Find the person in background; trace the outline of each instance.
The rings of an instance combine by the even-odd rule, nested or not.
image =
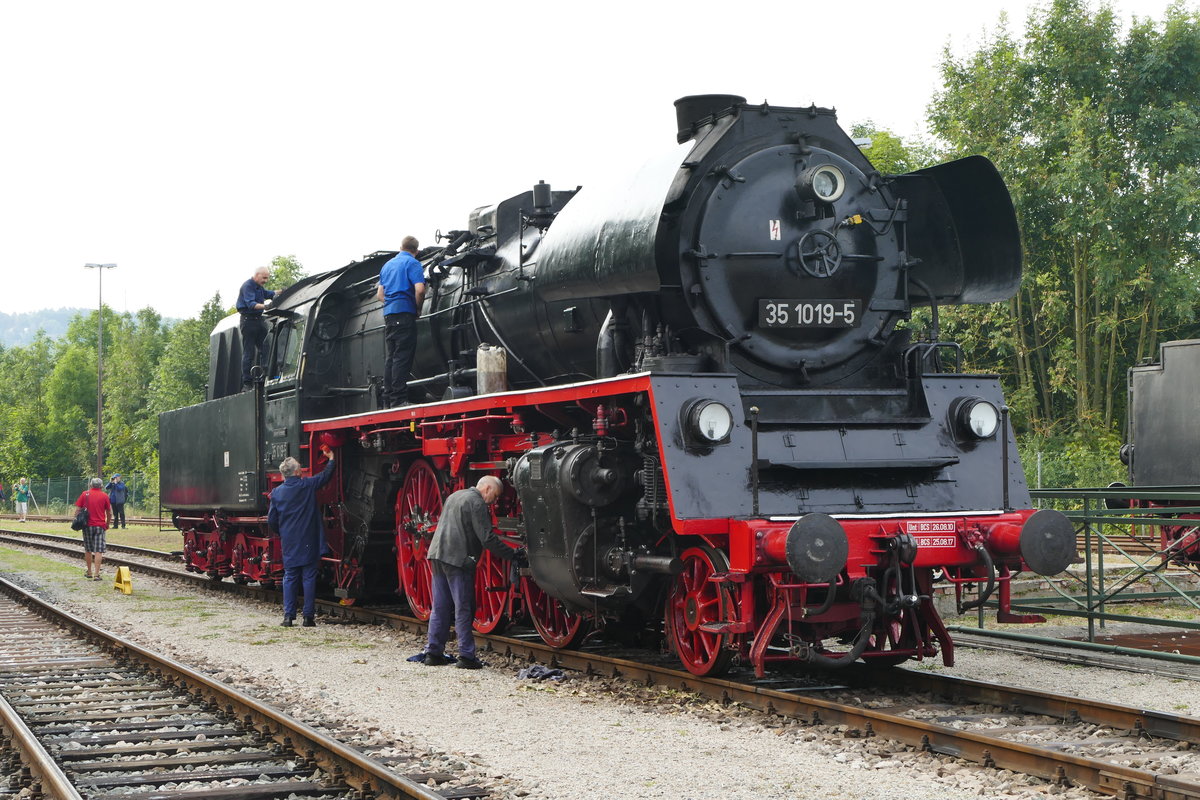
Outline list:
[[[323,526],[316,499],[316,492],[330,481],[334,473],[334,455],[328,446],[322,445],[321,451],[327,460],[324,470],[317,476],[306,478],[299,477],[301,468],[296,459],[290,456],[284,459],[279,468],[285,480],[271,492],[268,519],[269,528],[279,534],[284,567],[283,590],[284,617],[281,626],[292,627],[297,608],[297,584],[302,584],[304,598],[303,615],[303,627],[315,627],[315,602],[316,580],[321,558],[326,549]]]
[[[80,508],[86,508],[88,512],[88,519],[83,531],[86,570],[85,577],[98,582],[101,578],[101,564],[105,550],[105,531],[112,526],[112,507],[108,496],[103,490],[103,482],[100,477],[91,478],[89,489],[81,494],[75,505]]]
[[[19,522],[26,522],[28,503],[30,499],[32,492],[27,479],[23,476],[13,488],[14,500],[16,513],[20,515]]]
[[[423,303],[426,287],[423,269],[416,257],[419,247],[418,239],[407,235],[402,241],[402,251],[382,266],[376,297],[382,302],[385,326],[386,354],[384,377],[384,398],[386,407],[397,407],[408,404],[407,384],[416,349],[417,339],[416,321]]]
[[[499,478],[489,475],[480,479],[475,487],[456,491],[446,499],[429,548],[428,557],[432,572],[432,605],[424,663],[428,666],[441,666],[456,662],[444,652],[453,620],[458,641],[457,668],[478,669],[484,665],[477,657],[472,628],[475,611],[475,568],[485,546],[495,557],[520,564],[527,563],[524,552],[512,549],[499,540],[493,529],[490,507],[501,495],[504,486]]]
[[[5,489],[2,482],[0,482],[0,504],[6,504],[9,498],[9,494]]]
[[[127,500],[127,488],[120,474],[114,474],[109,483],[105,486],[112,508],[113,528],[126,528],[126,523],[124,507]]]
[[[253,388],[253,378],[251,374],[253,366],[261,364],[268,327],[262,318],[264,310],[270,306],[277,292],[262,288],[271,276],[267,267],[260,267],[240,288],[236,308],[240,315],[239,329],[242,341],[242,387],[243,391]]]

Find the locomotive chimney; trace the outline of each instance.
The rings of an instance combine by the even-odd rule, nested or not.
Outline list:
[[[541,180],[533,188],[533,201],[534,207],[532,212],[526,215],[526,221],[544,231],[550,224],[556,215],[553,209],[553,194],[550,185]]]
[[[534,207],[535,211],[550,211],[552,204],[552,193],[550,185],[541,180],[533,187]]]
[[[678,133],[677,140],[681,144],[692,138],[701,123],[734,106],[746,102],[745,97],[723,94],[685,96],[675,101]]]

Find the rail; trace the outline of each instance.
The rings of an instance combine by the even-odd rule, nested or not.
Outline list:
[[[349,785],[354,791],[345,796],[395,798],[411,798],[415,800],[444,800],[444,796],[394,772],[338,741],[232,687],[204,675],[176,661],[95,626],[0,578],[0,593],[69,631],[70,636],[101,644],[96,654],[79,654],[67,659],[52,659],[43,665],[34,651],[18,659],[38,667],[41,676],[67,661],[85,662],[102,674],[117,668],[103,665],[111,660],[138,662],[155,683],[176,696],[181,694],[195,706],[220,710],[223,719],[240,722],[245,731],[254,731],[261,740],[277,744],[280,753],[299,753],[301,763],[320,767],[336,784]],[[39,770],[52,777],[63,772],[43,755],[38,761]],[[7,686],[10,673],[20,674],[22,669],[9,661],[0,673],[0,687]],[[166,706],[175,714],[177,699],[151,700],[146,705]],[[80,796],[64,790],[49,796],[69,800]],[[77,727],[65,710],[58,713],[62,724]],[[33,637],[40,644],[55,637],[48,631]],[[279,787],[289,789],[273,797],[304,790],[289,783]],[[40,722],[59,722],[58,717],[40,716]],[[268,796],[246,788],[246,796]],[[52,702],[51,708],[66,707],[62,700]],[[236,797],[239,792],[226,790],[222,796]],[[134,733],[121,733],[123,739],[136,739]],[[128,716],[119,707],[114,717]],[[104,708],[93,704],[87,710]],[[140,763],[152,768],[152,761]],[[290,771],[305,770],[300,765]],[[101,650],[115,655],[103,656]],[[120,778],[111,782],[120,785]],[[288,774],[286,769],[276,774]]]
[[[1192,748],[1200,746],[1200,718],[904,669],[878,672],[861,665],[836,673],[837,685],[805,683],[787,674],[744,680],[698,677],[674,667],[593,649],[556,650],[529,636],[476,635],[484,649],[522,663],[536,661],[581,672],[621,678],[637,684],[668,687],[819,725],[847,725],[849,736],[883,736],[924,751],[945,754],[976,763],[1120,796],[1125,800],[1200,800],[1200,780],[1142,769],[1100,757],[1082,755],[1062,746],[1061,736],[1081,733],[1081,739],[1109,742],[1117,738],[1127,748],[1165,742],[1168,751],[1181,742]],[[426,625],[413,617],[384,610],[317,601],[322,614],[422,634]],[[861,698],[865,687],[882,697],[896,690],[981,706],[976,712],[946,715],[934,701],[929,718],[907,716],[924,710],[903,697],[879,707],[866,708]],[[136,564],[138,571],[189,582],[193,586],[278,603],[278,593],[253,586],[216,581],[179,570]],[[1047,720],[1056,735],[1041,745],[1005,738],[1006,731],[1046,729]],[[1102,725],[1113,730],[1099,740],[1091,732],[1083,736],[1076,725]],[[1002,721],[998,728],[979,724],[968,730],[958,729],[964,722],[979,723],[999,717]],[[830,695],[851,686],[860,687],[843,699],[830,699]]]

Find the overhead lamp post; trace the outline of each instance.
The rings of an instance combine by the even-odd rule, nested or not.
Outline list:
[[[98,310],[98,335],[97,342],[98,352],[97,375],[97,448],[96,477],[103,479],[103,426],[102,422],[103,414],[102,394],[103,378],[103,320],[102,279],[104,270],[118,267],[116,263],[86,263],[84,268],[96,269],[99,277]]]

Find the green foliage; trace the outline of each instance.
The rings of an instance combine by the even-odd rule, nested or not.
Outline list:
[[[933,165],[939,161],[937,150],[931,143],[924,141],[906,142],[888,130],[876,127],[870,120],[852,126],[851,135],[856,139],[869,139],[871,144],[862,146],[862,150],[877,171],[886,174],[902,174]]]
[[[271,276],[266,284],[266,288],[274,290],[286,289],[299,280],[303,279],[307,274],[303,266],[293,254],[285,256],[276,256],[271,263]]]
[[[0,461],[5,471],[0,477],[6,484],[23,474],[35,482],[46,476],[93,474],[95,470],[99,313],[95,311],[75,315],[61,338],[53,341],[41,333],[28,346],[0,348]],[[133,314],[120,314],[104,307],[104,474],[145,472],[150,486],[157,490],[158,411],[202,401],[208,376],[207,360],[209,332],[224,315],[218,295],[205,305],[199,317],[167,326],[155,310],[147,308]],[[152,508],[156,498],[151,494],[142,502]]]
[[[943,86],[930,105],[930,129],[948,145],[951,157],[981,152],[996,162],[1010,187],[1023,234],[1026,270],[1022,284],[1014,300],[989,308],[942,309],[943,337],[960,339],[976,365],[1003,375],[1025,447],[1055,452],[1054,477],[1045,484],[1103,485],[1125,473],[1114,461],[1128,366],[1156,353],[1158,343],[1196,331],[1195,309],[1200,299],[1200,216],[1194,213],[1200,199],[1200,18],[1180,5],[1169,8],[1163,21],[1134,20],[1126,34],[1108,4],[1095,8],[1086,0],[1054,0],[1030,13],[1023,40],[1010,34],[1004,19],[976,51],[959,58],[946,50],[941,66]]]
[[[208,381],[208,353],[210,332],[227,314],[222,308],[220,295],[218,293],[205,304],[199,317],[181,322],[171,328],[148,390],[149,409],[156,419],[158,413],[203,401],[204,389]]]
[[[227,315],[218,293],[206,303],[197,317],[167,325],[155,310],[146,307],[135,314],[121,314],[103,307],[103,391],[104,475],[143,473],[150,490],[141,501],[146,508],[155,506],[158,481],[158,413],[203,401],[209,374],[209,339],[211,331]],[[6,485],[24,474],[35,482],[48,476],[93,474],[96,468],[98,335],[100,331],[100,311],[75,313],[59,338],[53,340],[41,331],[26,346],[0,346],[0,478]],[[269,288],[284,289],[305,277],[304,269],[294,256],[279,256],[272,261]]]
[[[1039,484],[1039,463],[1040,467],[1040,485],[1045,488],[1067,487],[1090,488],[1105,487],[1114,482],[1127,480],[1127,468],[1118,460],[1122,437],[1111,431],[1098,432],[1079,430],[1068,434],[1056,436],[1046,436],[1033,433],[1018,437],[1018,447],[1030,486],[1036,488]]]

